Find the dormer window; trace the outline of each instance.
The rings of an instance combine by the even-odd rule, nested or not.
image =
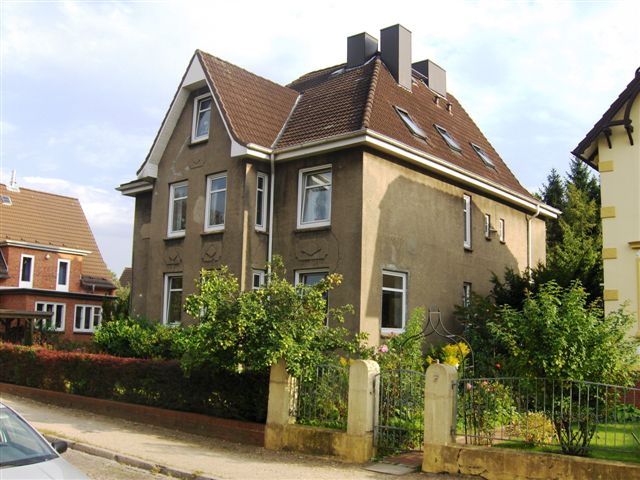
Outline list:
[[[192,135],[192,142],[202,141],[208,139],[209,134],[211,113],[212,101],[211,95],[207,93],[199,96],[194,99],[194,111]]]
[[[396,106],[395,108],[398,114],[412,134],[426,141],[427,136],[423,129],[414,121],[407,111],[403,110]]]
[[[486,151],[479,146],[473,143],[471,143],[471,145],[477,154],[486,166],[491,168],[496,169],[496,167],[494,163],[487,153],[486,152]]]
[[[434,126],[439,133],[451,149],[456,151],[461,152],[461,147],[458,143],[449,133],[446,129],[436,124]]]

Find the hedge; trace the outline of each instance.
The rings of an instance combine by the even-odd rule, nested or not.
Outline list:
[[[108,355],[57,351],[39,347],[27,347],[0,342],[0,382],[8,383],[98,398],[211,415],[218,417],[260,422],[265,423],[268,397],[268,372],[247,372],[239,374],[204,369],[194,370],[187,378],[176,360],[153,360],[115,357]]]

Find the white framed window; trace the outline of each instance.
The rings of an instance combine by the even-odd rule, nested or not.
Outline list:
[[[382,333],[398,333],[404,331],[406,323],[407,280],[407,273],[384,270],[382,272],[382,299],[381,322],[381,329]]]
[[[40,325],[43,325],[46,329],[51,329],[57,332],[65,332],[65,315],[66,305],[61,303],[43,302],[35,302],[35,310],[39,312],[52,312],[53,314],[50,320],[44,320],[40,321]]]
[[[185,235],[187,212],[188,182],[184,181],[170,185],[169,213],[168,224],[168,236],[173,237],[181,236]]]
[[[70,264],[69,260],[58,259],[57,271],[56,280],[56,290],[61,291],[69,291]]]
[[[35,262],[35,258],[33,255],[21,254],[20,268],[19,287],[22,288],[33,288],[34,266]]]
[[[331,211],[332,177],[332,170],[330,165],[303,169],[299,170],[298,217],[297,228],[303,228],[325,226],[330,225]]]
[[[435,124],[434,125],[436,129],[445,141],[449,147],[453,150],[460,152],[463,150],[460,145],[451,135],[445,128]]]
[[[474,150],[479,157],[481,159],[485,166],[492,168],[495,170],[496,168],[495,164],[488,154],[484,149],[477,145],[473,143],[471,143],[471,145]]]
[[[304,293],[304,288],[314,286],[327,277],[329,272],[328,269],[308,269],[306,270],[299,270],[295,272],[295,280],[294,285],[298,288],[299,292]],[[327,312],[328,310],[329,301],[328,296],[328,292],[325,292],[323,296],[326,303]],[[328,326],[328,316],[325,319],[325,325]]]
[[[90,305],[75,305],[74,328],[74,332],[94,332],[96,328],[100,325],[102,317],[102,309],[100,306]]]
[[[265,271],[263,270],[253,270],[252,273],[252,290],[258,290],[264,286],[265,284]]]
[[[396,106],[395,107],[396,111],[404,123],[413,135],[425,140],[427,139],[427,135],[421,127],[410,115],[407,111]]]
[[[164,324],[168,325],[180,323],[181,318],[182,306],[183,278],[181,273],[164,274],[164,296],[163,319]]]
[[[205,231],[217,231],[224,230],[226,205],[227,179],[226,173],[207,176],[207,183],[206,211],[205,226]]]
[[[209,138],[210,123],[211,117],[212,99],[211,95],[208,93],[196,97],[194,100],[194,111],[192,129],[192,142],[204,141]]]
[[[258,173],[256,180],[256,206],[255,229],[261,231],[265,231],[267,222],[267,210],[268,188],[268,176],[263,173]]]
[[[500,242],[504,243],[505,241],[505,220],[501,218],[499,220],[499,226],[498,230],[499,238]]]
[[[486,239],[490,239],[491,231],[491,215],[489,214],[485,214],[484,217],[484,234]]]
[[[462,297],[462,305],[467,308],[470,304],[471,298],[472,284],[469,282],[464,282],[463,284]]]
[[[468,195],[463,195],[463,224],[464,248],[470,249],[472,244],[471,237],[471,197]]]

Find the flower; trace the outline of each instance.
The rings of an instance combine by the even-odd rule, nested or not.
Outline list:
[[[500,363],[496,363],[495,365],[496,369],[500,369],[501,368],[501,364]]]
[[[380,346],[378,350],[381,353],[387,353],[389,350],[387,345],[385,344],[384,344]]]
[[[344,357],[340,357],[340,363],[343,367],[347,365],[347,361]]]
[[[467,390],[471,390],[472,388],[472,387],[471,383],[466,383],[466,388]]]

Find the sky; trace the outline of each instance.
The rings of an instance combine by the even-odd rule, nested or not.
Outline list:
[[[194,50],[200,49],[284,85],[304,73],[346,61],[346,37],[365,31],[378,38],[380,29],[399,23],[412,31],[412,61],[431,59],[447,71],[447,90],[456,96],[526,189],[537,192],[553,167],[564,174],[571,158],[570,153],[630,81],[640,64],[640,1],[411,1],[324,1],[315,3],[295,1],[190,1],[22,1],[0,0],[0,181],[7,184],[14,169],[20,186],[79,198],[109,269],[119,275],[131,261],[134,200],[117,192],[114,187],[133,179],[149,150]]]

